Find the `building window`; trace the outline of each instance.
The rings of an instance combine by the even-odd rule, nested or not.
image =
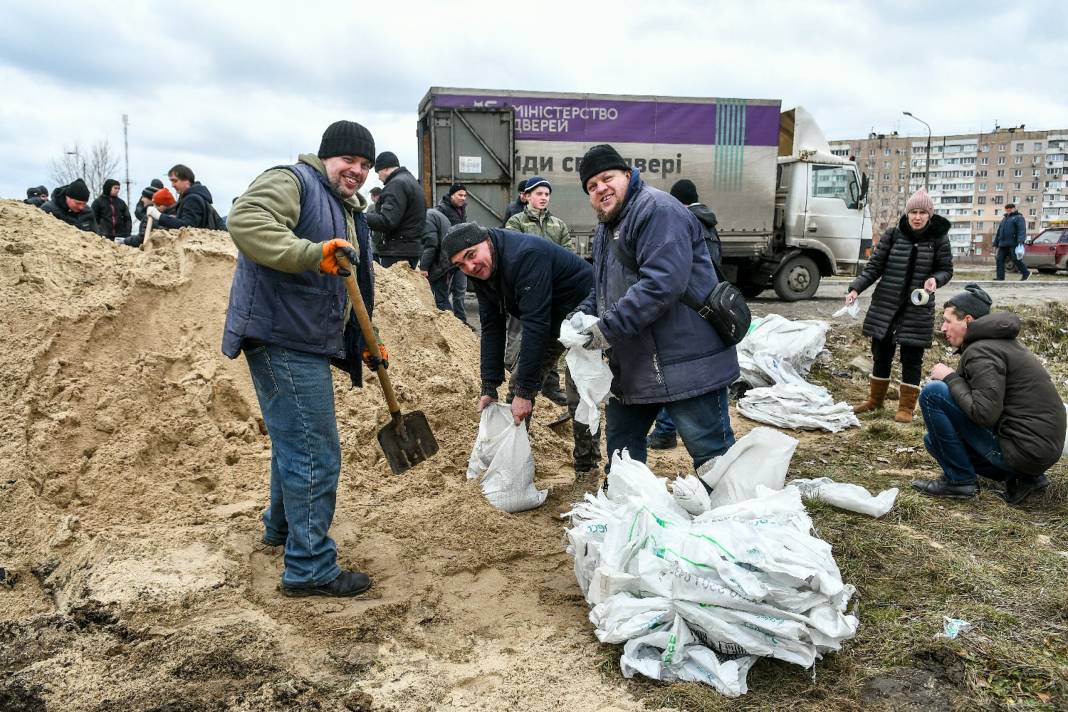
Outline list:
[[[1022,152],[1024,149],[1024,144],[1023,142],[1019,142],[1017,143],[1016,144],[1016,149],[1015,147],[1016,152]]]
[[[1006,158],[1003,156],[999,156],[997,162],[998,165],[1002,165],[1006,164]]]
[[[979,148],[980,152],[985,153],[989,152],[991,146],[987,145],[983,145]]]
[[[1040,142],[1035,142],[1034,145],[1034,151],[1038,152],[1042,150],[1042,143]]]
[[[890,156],[891,154],[891,149],[888,147],[884,149],[884,155],[886,156]]]
[[[1014,164],[1021,164],[1023,160],[1023,156],[1018,156],[1014,157]]]
[[[1038,190],[1040,187],[1040,182],[1036,181],[1031,183],[1031,189],[1034,190]]]
[[[1004,152],[1006,151],[1008,147],[1007,143],[1002,143],[998,145],[998,151],[1000,152]]]
[[[996,175],[998,177],[1004,177],[1005,175],[1005,171],[1004,169],[1001,169],[997,170]]]
[[[986,197],[984,196],[979,196],[977,199],[977,204],[981,205],[986,203]]]
[[[1029,216],[1035,217],[1037,213],[1037,209],[1033,208],[1029,209]]]
[[[1031,230],[1035,229],[1035,223],[1034,221],[1030,221],[1029,223],[1028,221],[1028,229],[1032,229]]]

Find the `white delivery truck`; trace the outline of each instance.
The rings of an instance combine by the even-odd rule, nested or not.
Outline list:
[[[770,287],[785,301],[807,299],[814,294],[823,275],[855,275],[871,242],[871,222],[866,202],[868,179],[858,172],[855,162],[831,154],[825,137],[810,115],[801,107],[781,113],[778,100],[609,95],[433,87],[418,106],[419,170],[429,205],[438,202],[453,182],[464,182],[468,191],[468,218],[486,226],[502,226],[507,205],[515,199],[517,183],[536,174],[553,182],[552,212],[566,222],[576,236],[579,254],[588,255],[589,239],[597,220],[579,181],[578,166],[588,147],[608,142],[655,187],[667,192],[676,180],[686,178],[695,182],[701,201],[716,213],[722,246],[724,273],[750,297]]]

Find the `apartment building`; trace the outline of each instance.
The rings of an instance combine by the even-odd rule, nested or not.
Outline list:
[[[937,211],[953,224],[949,235],[955,255],[992,255],[992,241],[1006,203],[1013,202],[1027,221],[1028,233],[1033,235],[1057,221],[1068,219],[1068,130],[1027,131],[1020,127],[979,134],[931,136],[929,168],[927,164],[927,137],[874,134],[865,139],[830,142],[831,151],[836,155],[854,158],[862,171],[868,175],[870,204],[875,240],[899,219],[909,196],[926,183]]]

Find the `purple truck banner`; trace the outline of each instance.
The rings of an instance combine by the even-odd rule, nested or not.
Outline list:
[[[643,100],[588,99],[573,97],[540,97],[434,94],[431,103],[435,108],[487,108],[511,106],[515,109],[515,139],[520,140],[565,141],[584,143],[617,142],[664,144],[759,146],[778,146],[779,104],[749,104],[743,99],[718,100],[716,104]]]

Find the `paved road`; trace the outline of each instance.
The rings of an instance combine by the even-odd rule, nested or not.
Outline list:
[[[982,271],[959,271],[951,282],[936,294],[937,303],[941,303],[970,283],[977,283],[992,296],[995,306],[1002,304],[1040,304],[1050,301],[1068,302],[1068,275],[1036,275],[1022,284],[1016,275],[1010,275],[1006,281],[997,282],[989,278],[990,270]],[[773,290],[769,289],[756,298],[748,300],[753,313],[759,317],[773,312],[792,319],[807,318],[830,319],[832,314],[842,306],[847,286],[851,280],[843,278],[828,278],[823,280],[814,298],[803,302],[783,302],[776,297]],[[468,293],[465,303],[469,322],[478,330],[478,305],[473,293]],[[862,314],[866,311],[873,289],[868,289],[860,298]]]

